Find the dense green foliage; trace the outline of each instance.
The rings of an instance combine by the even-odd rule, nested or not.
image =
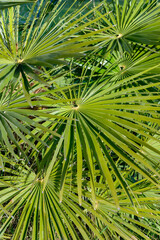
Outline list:
[[[160,54],[159,50],[160,42],[160,4],[155,0],[117,0],[109,1],[105,0],[95,6],[95,1],[90,1],[86,4],[80,1],[76,1],[70,5],[60,0],[55,4],[49,0],[31,1],[18,0],[14,1],[0,0],[1,15],[0,20],[0,195],[0,239],[67,240],[73,239],[96,240],[158,240],[160,235],[160,132]],[[23,17],[24,6],[19,6],[24,3],[30,3],[25,7],[26,15]]]

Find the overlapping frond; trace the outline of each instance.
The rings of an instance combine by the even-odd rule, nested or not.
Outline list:
[[[66,12],[66,2],[60,0],[55,3],[45,0],[40,0],[28,5],[27,18],[21,16],[21,7],[1,11],[0,26],[0,222],[0,239],[70,240],[74,239],[113,240],[158,240],[160,235],[160,190],[160,156],[160,83],[159,22],[159,3],[155,0],[123,0],[104,1],[96,6],[90,2],[77,7],[78,0],[68,7]],[[0,1],[0,9],[4,8],[31,1],[6,1]]]

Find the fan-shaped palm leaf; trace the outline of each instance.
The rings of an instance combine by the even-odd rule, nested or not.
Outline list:
[[[48,101],[47,97],[42,98],[43,94],[42,93],[36,96],[36,99],[33,93],[32,103],[33,107],[31,109],[24,96],[21,91],[16,84],[14,91],[10,86],[2,90],[4,91],[0,95],[0,141],[2,145],[4,144],[8,147],[8,151],[9,151],[16,157],[14,150],[15,147],[24,154],[24,152],[21,148],[21,144],[27,144],[29,148],[36,148],[33,142],[38,141],[42,143],[47,146],[38,136],[42,136],[44,132],[50,133],[53,136],[61,137],[62,136],[55,131],[50,130],[42,124],[47,118],[54,119],[64,119],[64,116],[60,117],[49,114],[47,108],[52,104],[54,100]],[[32,92],[36,91],[37,87],[38,86],[32,87]],[[56,95],[56,92],[61,92],[60,88],[54,91]],[[58,103],[65,100],[63,99],[58,101]],[[12,92],[12,96],[10,96],[9,92]],[[46,90],[45,94],[49,93]],[[55,103],[57,101],[55,98]],[[44,110],[41,108],[44,107]]]
[[[51,174],[50,179],[48,183],[44,192],[43,191],[43,181],[42,174],[36,179],[35,173],[31,171],[27,166],[23,167],[18,166],[15,170],[11,168],[6,168],[6,171],[13,174],[13,177],[9,176],[4,177],[0,180],[5,180],[6,184],[9,182],[13,183],[13,186],[9,187],[2,183],[0,187],[6,187],[0,192],[1,198],[1,203],[8,201],[10,202],[1,210],[1,217],[5,213],[9,214],[1,229],[1,237],[8,226],[11,225],[14,218],[17,219],[18,216],[20,216],[19,223],[13,236],[13,239],[23,239],[26,235],[29,227],[29,223],[34,225],[30,234],[32,234],[32,239],[43,239],[43,240],[60,238],[69,239],[78,239],[78,233],[84,239],[90,239],[90,232],[85,227],[85,223],[90,228],[99,239],[104,239],[100,234],[98,229],[92,220],[85,213],[83,208],[78,206],[76,202],[69,197],[69,192],[70,191],[66,190],[66,195],[64,198],[63,204],[59,202],[59,197],[57,193],[59,184],[60,165],[57,164]],[[80,222],[80,218],[83,219],[84,223]],[[78,230],[79,232],[75,231],[75,225]],[[7,190],[7,194],[5,193]],[[12,210],[14,206],[14,210]]]
[[[125,183],[118,170],[110,154],[113,152],[136,171],[140,173],[147,179],[157,185],[159,180],[154,175],[159,176],[159,173],[148,163],[147,152],[151,150],[159,155],[159,150],[146,143],[145,139],[152,139],[157,140],[152,136],[157,130],[149,123],[159,124],[159,100],[158,89],[159,83],[152,82],[152,76],[149,84],[145,80],[146,77],[141,76],[146,70],[138,74],[121,80],[115,83],[107,79],[103,81],[100,77],[101,83],[95,82],[89,86],[81,84],[79,87],[64,93],[64,98],[72,101],[72,104],[61,104],[58,106],[54,105],[53,114],[71,118],[66,122],[66,126],[58,123],[52,126],[51,129],[59,129],[64,138],[60,140],[57,146],[64,151],[64,161],[63,172],[61,182],[61,198],[63,193],[63,187],[65,180],[65,176],[73,154],[73,149],[76,148],[77,161],[78,183],[79,193],[81,196],[82,172],[84,161],[86,162],[90,175],[93,198],[96,202],[94,189],[95,177],[94,178],[95,167],[98,166],[111,190],[118,208],[117,192],[116,193],[110,171],[110,167],[113,169],[121,184],[125,188],[128,195],[130,195],[126,188]],[[52,168],[57,158],[53,157],[49,166],[45,180],[45,184]],[[155,92],[147,91],[154,86]],[[145,146],[146,155],[143,153],[144,149],[143,146]],[[52,144],[49,151],[51,154],[52,148]],[[133,83],[137,82],[136,87]],[[75,101],[76,97],[79,100]]]
[[[26,21],[21,32],[19,30],[19,21],[20,16],[18,10],[10,9],[7,14],[3,13],[2,20],[1,18],[2,23],[0,47],[1,51],[0,55],[1,77],[0,79],[1,85],[6,86],[8,82],[12,78],[11,74],[21,75],[23,88],[26,97],[29,103],[30,102],[29,93],[29,87],[28,78],[31,78],[41,83],[47,84],[38,75],[41,66],[52,68],[54,64],[68,64],[64,60],[64,58],[71,57],[84,56],[83,51],[84,52],[94,48],[90,46],[102,40],[100,39],[92,39],[93,36],[98,33],[94,31],[88,34],[82,34],[86,27],[92,25],[98,19],[90,20],[90,16],[93,12],[92,9],[85,14],[85,10],[89,3],[85,5],[80,9],[78,9],[73,15],[65,13],[60,19],[59,14],[64,5],[60,0],[56,5],[54,9],[48,14],[47,10],[48,8],[48,2],[44,0],[41,0],[39,4],[40,5],[34,4]],[[32,22],[32,18],[34,15],[39,17],[35,17]],[[104,31],[102,29],[98,32]]]
[[[124,0],[122,5],[120,1],[114,0],[112,4],[105,1],[102,10],[102,12],[96,11],[97,15],[102,17],[103,21],[99,23],[98,28],[103,26],[111,26],[110,30],[105,31],[103,35],[107,38],[103,43],[108,46],[107,49],[109,50],[114,48],[118,49],[122,52],[124,51],[131,52],[132,48],[130,42],[133,42],[139,44],[155,45],[159,45],[160,40],[159,35],[159,25],[160,21],[159,16],[159,5],[157,1],[134,0],[130,1]],[[104,15],[106,12],[109,13],[106,17]]]
[[[10,234],[10,227],[16,222],[16,228],[12,239],[24,239],[27,235],[32,236],[32,239],[43,239],[43,240],[60,238],[69,239],[117,239],[121,237],[126,240],[133,239],[142,239],[151,240],[153,235],[156,237],[159,236],[159,231],[149,225],[147,221],[150,218],[154,226],[154,219],[159,223],[159,209],[158,204],[159,198],[157,189],[157,196],[153,195],[147,196],[149,189],[155,186],[145,183],[141,189],[138,188],[139,181],[133,184],[127,180],[128,172],[123,174],[134,196],[135,204],[135,208],[131,205],[124,190],[120,188],[117,179],[116,184],[119,195],[120,209],[117,211],[110,193],[109,187],[104,184],[99,170],[94,173],[99,177],[96,188],[96,210],[93,209],[91,204],[92,198],[90,191],[82,193],[83,199],[81,206],[78,205],[77,189],[75,181],[77,177],[75,172],[74,179],[71,179],[71,172],[75,170],[70,169],[67,175],[67,179],[65,186],[63,201],[61,204],[59,201],[59,188],[62,159],[55,164],[43,193],[44,176],[42,171],[37,177],[34,171],[26,165],[22,166],[8,161],[9,166],[5,168],[8,175],[0,177],[0,187],[4,189],[0,190],[1,203],[8,203],[1,207],[0,215],[5,220],[1,228],[1,238],[7,230]],[[90,185],[88,179],[83,185],[84,189],[90,190]],[[158,208],[156,211],[154,205]]]

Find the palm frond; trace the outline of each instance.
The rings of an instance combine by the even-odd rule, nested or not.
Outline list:
[[[49,5],[45,0],[41,0],[38,5],[35,3],[32,8],[28,17],[23,27],[22,31],[19,31],[19,20],[20,16],[18,11],[11,9],[6,13],[4,11],[1,19],[2,23],[1,34],[2,38],[0,42],[1,51],[0,56],[1,76],[1,83],[5,87],[15,73],[22,76],[23,89],[27,100],[30,103],[28,78],[31,78],[39,82],[42,82],[47,85],[40,77],[37,73],[39,72],[39,68],[43,66],[51,68],[56,64],[65,65],[69,63],[63,59],[84,56],[84,52],[94,49],[93,45],[102,40],[93,38],[97,33],[93,31],[88,34],[83,34],[83,32],[87,26],[91,26],[98,19],[90,20],[90,16],[94,10],[92,9],[86,13],[85,10],[89,3],[85,5],[80,9],[79,9],[73,14],[66,13],[60,19],[59,15],[63,7],[62,1],[60,1],[56,4],[54,9],[48,13],[47,10]],[[9,75],[8,80],[4,79],[7,74]],[[34,15],[39,17],[35,17],[32,22],[32,18]],[[102,32],[103,30],[97,31]]]
[[[63,151],[64,163],[62,171],[61,186],[61,199],[63,194],[65,179],[74,151],[77,156],[77,162],[78,184],[79,193],[81,196],[82,175],[83,163],[88,169],[90,174],[92,193],[95,206],[95,167],[99,167],[106,182],[110,187],[118,209],[119,205],[110,168],[112,168],[120,183],[130,197],[130,194],[127,189],[126,184],[117,167],[112,157],[112,153],[116,154],[117,158],[121,159],[138,172],[145,178],[157,185],[159,176],[158,170],[154,169],[147,156],[148,152],[152,151],[159,154],[159,150],[146,142],[145,139],[152,139],[155,141],[159,141],[153,136],[157,131],[159,123],[159,89],[155,86],[159,86],[159,82],[152,82],[152,77],[154,80],[154,75],[150,76],[150,84],[146,80],[147,76],[143,75],[146,70],[136,74],[113,83],[110,78],[104,77],[103,81],[92,83],[88,86],[84,83],[74,88],[64,92],[64,99],[68,99],[70,104],[62,103],[53,106],[51,113],[69,118],[66,122],[66,125],[58,123],[53,125],[49,121],[47,126],[58,131],[65,138],[60,140],[57,146],[57,151]],[[50,157],[50,164],[46,171],[45,184],[47,183],[51,171],[56,161],[57,152],[54,158]],[[52,149],[52,143],[48,151],[47,160]],[[157,128],[151,126],[157,123]],[[153,87],[154,91],[147,91]],[[148,73],[151,70],[147,69]]]
[[[158,203],[159,201],[159,191],[157,188],[157,196],[147,196],[153,185],[149,184],[147,189],[147,183],[139,189],[139,181],[133,184],[127,180],[129,187],[134,195],[135,199],[135,208],[131,205],[123,189],[119,190],[119,194],[120,210],[116,209],[114,202],[110,194],[109,187],[103,183],[103,179],[100,172],[96,170],[96,174],[99,178],[96,194],[96,210],[93,209],[90,201],[92,201],[92,195],[89,191],[83,195],[83,200],[80,207],[78,203],[77,190],[75,180],[75,176],[74,183],[70,182],[71,178],[71,170],[67,175],[67,179],[65,186],[63,202],[60,204],[58,194],[60,186],[61,165],[63,161],[59,160],[54,166],[44,192],[43,189],[44,176],[42,172],[38,178],[32,168],[25,165],[15,164],[14,165],[9,162],[10,166],[6,168],[7,176],[0,177],[0,186],[4,188],[0,191],[2,204],[8,202],[6,206],[0,210],[0,215],[6,218],[1,228],[1,235],[16,222],[16,229],[12,239],[25,238],[30,228],[30,224],[33,220],[33,226],[30,232],[32,239],[48,239],[63,238],[70,239],[71,237],[77,239],[91,239],[91,237],[95,239],[116,239],[120,237],[124,239],[152,239],[153,235],[158,237],[160,233],[156,227],[159,221],[159,215],[160,211],[154,209],[154,205],[159,209]],[[155,228],[151,228],[147,221],[149,218],[157,221]],[[90,184],[88,180],[82,185],[90,191]],[[123,175],[127,179],[128,172]]]
[[[111,28],[103,33],[103,36],[106,36],[106,40],[102,42],[105,47],[106,45],[108,51],[115,49],[119,50],[121,52],[126,52],[124,51],[131,52],[132,50],[132,45],[129,43],[132,42],[138,44],[145,44],[150,46],[153,45],[159,45],[160,40],[159,35],[159,5],[156,0],[154,1],[148,1],[142,0],[130,1],[124,0],[122,5],[119,0],[117,1],[112,1],[112,4],[105,1],[101,11],[95,10],[96,16],[100,16],[103,20],[94,27],[98,29],[105,26],[110,26]],[[107,12],[108,16],[104,16]]]

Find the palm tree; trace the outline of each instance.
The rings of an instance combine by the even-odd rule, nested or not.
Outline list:
[[[64,14],[63,9],[64,5],[59,1],[52,10],[48,1],[41,0],[39,4],[35,2],[24,25],[20,24],[21,12],[19,7],[3,11],[1,20],[0,61],[0,166],[2,170],[0,174],[0,214],[1,220],[0,239],[33,239],[38,240],[59,239],[101,239],[113,240],[122,239],[126,240],[137,239],[158,239],[160,234],[159,227],[160,222],[159,189],[160,167],[159,163],[160,149],[159,126],[160,122],[159,117],[159,68],[159,4],[155,1],[133,0],[129,2],[124,0],[122,5],[118,0],[111,3],[106,1],[91,9],[91,2],[71,14],[71,8]],[[62,10],[63,16],[59,15]]]

